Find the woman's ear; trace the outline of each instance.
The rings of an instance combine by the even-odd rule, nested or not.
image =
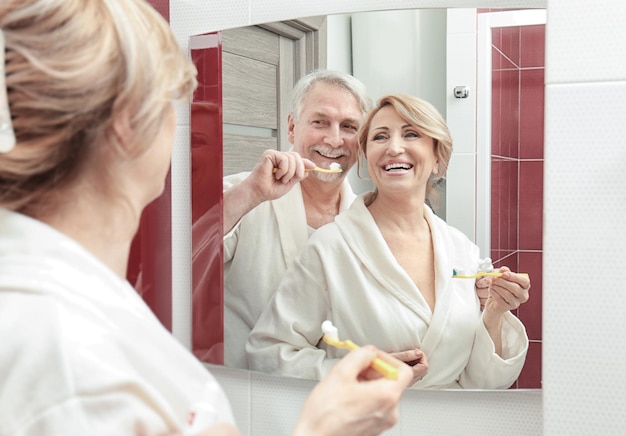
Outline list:
[[[130,115],[129,110],[125,109],[117,112],[113,121],[112,128],[114,136],[121,148],[127,152],[132,151],[133,142],[133,132],[130,120]]]
[[[432,170],[432,174],[437,175],[439,172],[439,163],[440,162],[436,161],[434,166]]]

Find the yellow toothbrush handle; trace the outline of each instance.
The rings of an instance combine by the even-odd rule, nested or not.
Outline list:
[[[325,173],[339,173],[343,172],[343,170],[339,168],[335,169],[328,169],[317,167],[313,168],[305,168],[305,172],[311,172],[315,171]],[[276,173],[278,170],[278,168],[273,168],[273,173]]]
[[[397,380],[399,376],[398,369],[390,364],[379,358],[374,358],[372,363],[372,367],[381,374],[388,379]],[[347,349],[354,350],[360,347],[354,343],[350,340],[343,341]]]
[[[478,273],[470,275],[453,275],[452,278],[477,278],[485,276],[501,277],[504,274],[500,272],[478,272]],[[522,276],[528,277],[528,273],[516,273]]]

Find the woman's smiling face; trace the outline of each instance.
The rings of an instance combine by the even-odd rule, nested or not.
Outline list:
[[[379,192],[409,192],[425,194],[426,188],[430,175],[437,171],[437,161],[434,151],[434,140],[422,133],[403,119],[392,106],[385,106],[376,113],[372,119],[367,137],[366,157],[368,164],[369,175]]]

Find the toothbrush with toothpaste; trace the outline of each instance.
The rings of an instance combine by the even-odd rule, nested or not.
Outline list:
[[[339,341],[338,330],[330,320],[326,320],[322,323],[321,327],[324,334],[323,337],[324,342],[334,347],[352,350],[360,348],[360,347],[350,340]],[[372,363],[372,367],[386,378],[394,380],[398,379],[399,376],[397,368],[379,358],[375,358]]]

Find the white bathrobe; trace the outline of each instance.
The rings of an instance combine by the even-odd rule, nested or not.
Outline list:
[[[321,323],[328,318],[337,327],[340,340],[350,339],[358,344],[372,344],[385,351],[396,352],[419,348],[426,353],[430,372],[414,386],[422,388],[469,388],[492,389],[509,387],[517,378],[522,368],[528,348],[528,341],[524,326],[513,314],[506,313],[503,325],[503,358],[497,355],[492,341],[483,323],[473,279],[452,279],[453,269],[476,270],[479,262],[479,249],[464,234],[448,225],[426,207],[426,216],[432,232],[435,260],[436,305],[433,312],[405,270],[398,264],[360,196],[348,211],[336,217],[335,222],[320,228],[311,238],[308,245],[286,274],[271,302],[263,313],[251,335],[247,347],[250,368],[265,372],[319,380],[346,351],[333,348],[322,342]]]
[[[137,435],[139,421],[144,425],[144,435],[186,431],[189,420],[195,416],[206,423],[233,422],[232,412],[222,389],[204,367],[164,328],[132,287],[76,242],[39,221],[0,208],[0,426],[0,434],[29,436],[62,435]]]
[[[296,184],[289,192],[280,198],[262,203],[243,217],[224,237],[224,285],[225,365],[240,368],[247,368],[245,345],[249,334],[276,289],[286,270],[306,244],[310,234],[310,230],[306,223],[306,217],[300,184]],[[340,211],[347,210],[356,197],[346,179],[342,185]],[[240,182],[250,173],[241,173],[236,175],[228,176],[224,179],[224,192]]]

